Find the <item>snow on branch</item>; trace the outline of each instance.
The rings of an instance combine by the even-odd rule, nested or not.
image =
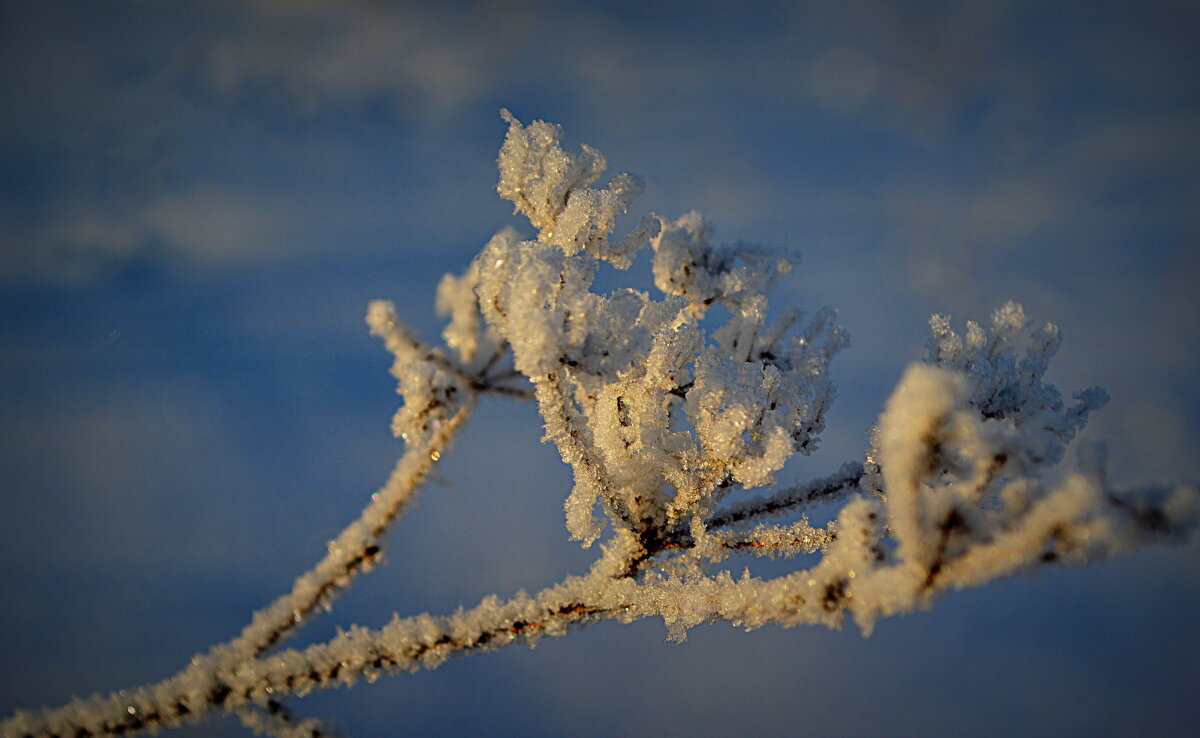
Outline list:
[[[639,178],[621,173],[596,190],[607,161],[589,146],[574,154],[562,149],[562,129],[539,120],[526,126],[504,110],[508,131],[500,152],[498,193],[529,219],[537,235],[526,239],[509,226],[497,233],[461,275],[447,275],[439,286],[436,309],[448,322],[442,347],[424,343],[404,326],[391,302],[371,302],[367,323],[394,356],[393,372],[404,401],[392,424],[407,446],[393,473],[359,517],[329,544],[329,552],[284,595],[254,616],[240,635],[201,654],[175,676],[156,684],[13,716],[1,726],[4,736],[112,736],[197,721],[216,712],[236,712],[252,730],[281,735],[322,734],[318,722],[293,719],[281,699],[398,671],[436,667],[450,657],[491,650],[607,619],[662,618],[673,640],[697,624],[723,620],[741,626],[817,624],[838,627],[849,617],[868,633],[879,618],[927,608],[942,593],[1049,565],[1087,563],[1149,543],[1181,541],[1195,530],[1200,516],[1197,491],[1186,485],[1121,492],[1110,487],[1100,446],[1083,447],[1073,471],[1056,468],[1075,435],[1108,399],[1100,388],[1084,389],[1069,406],[1043,376],[1062,339],[1053,323],[1035,327],[1016,303],[1000,308],[986,327],[971,321],[960,336],[945,316],[933,316],[927,358],[906,370],[880,416],[862,461],[845,463],[834,475],[776,488],[776,476],[793,457],[815,453],[835,391],[830,365],[849,341],[831,309],[769,317],[767,290],[790,266],[786,255],[762,248],[713,246],[710,227],[697,212],[672,220],[648,215],[615,242],[616,221],[643,189]],[[564,504],[567,533],[587,547],[604,538],[592,570],[531,596],[487,597],[478,606],[446,616],[397,617],[381,628],[350,627],[329,642],[283,651],[280,642],[381,558],[383,537],[485,393],[535,400],[549,441],[575,473]],[[650,251],[657,294],[628,289],[602,294],[591,289],[600,261],[624,270],[642,250]],[[734,577],[716,565],[735,554],[808,558],[791,573],[773,578]],[[841,506],[827,526],[811,525],[806,513],[816,506]]]

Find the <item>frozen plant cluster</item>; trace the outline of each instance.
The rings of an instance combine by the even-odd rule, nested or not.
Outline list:
[[[661,618],[675,640],[696,624],[723,620],[741,626],[856,623],[866,633],[882,617],[928,608],[937,595],[1054,563],[1086,563],[1153,541],[1182,541],[1200,519],[1197,490],[1184,486],[1119,493],[1107,483],[1101,447],[1085,449],[1072,473],[1047,473],[1107,395],[1097,387],[1081,391],[1068,403],[1043,375],[1061,340],[1054,325],[1035,326],[1013,302],[959,335],[945,316],[933,316],[927,359],[907,368],[880,417],[862,461],[846,463],[836,475],[780,487],[775,476],[794,455],[814,452],[835,392],[829,365],[848,340],[831,310],[768,317],[767,290],[790,264],[771,251],[713,246],[706,221],[694,211],[674,220],[648,215],[622,238],[613,238],[616,221],[643,188],[639,178],[622,173],[597,186],[607,164],[597,150],[564,151],[559,127],[539,120],[525,126],[505,111],[509,128],[499,158],[499,191],[537,230],[531,239],[508,227],[493,236],[463,274],[442,279],[436,308],[448,321],[442,346],[427,345],[405,327],[391,303],[372,302],[366,321],[392,354],[403,403],[392,424],[407,446],[393,473],[360,516],[329,544],[326,556],[233,639],[197,656],[176,675],[161,682],[47,710],[18,713],[2,725],[3,736],[95,736],[123,734],[197,721],[218,711],[235,712],[253,731],[281,735],[322,735],[321,724],[292,717],[282,699],[401,670],[435,667],[453,656],[530,641],[603,619]],[[533,595],[488,599],[450,616],[395,617],[380,629],[353,626],[330,641],[303,649],[282,649],[280,642],[380,558],[385,534],[483,395],[496,394],[536,401],[546,433],[575,474],[564,508],[568,533],[586,547],[604,538],[592,569]],[[623,270],[648,249],[658,295],[628,289],[602,295],[591,288],[601,261]],[[734,577],[715,565],[736,553],[785,558],[811,553],[813,563],[776,578]],[[830,503],[841,507],[827,525],[810,524],[806,510]]]

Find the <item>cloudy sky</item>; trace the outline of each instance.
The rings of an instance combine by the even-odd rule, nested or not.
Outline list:
[[[0,7],[0,624],[0,713],[143,683],[173,673],[194,653],[230,636],[305,569],[384,478],[402,446],[387,433],[396,398],[386,355],[361,322],[368,299],[391,298],[409,323],[435,338],[434,287],[506,223],[530,231],[494,193],[502,108],[563,124],[572,146],[585,141],[648,183],[634,210],[673,216],[697,208],[716,224],[718,238],[798,249],[803,261],[772,297],[773,305],[836,306],[853,344],[834,364],[841,394],[819,454],[792,463],[788,479],[825,473],[862,454],[866,432],[906,363],[921,355],[929,313],[981,320],[1009,298],[1062,327],[1066,342],[1050,374],[1066,394],[1099,383],[1114,397],[1086,434],[1109,443],[1118,484],[1197,479],[1200,412],[1200,12],[1194,2],[591,2],[90,2],[14,0]],[[568,636],[293,704],[358,736],[398,734],[827,734],[961,735],[1178,733],[1199,720],[1200,546],[1193,544],[950,596],[929,613],[882,623],[868,640],[856,631],[696,628],[685,645],[666,644],[662,623],[602,624]],[[390,566],[365,578],[298,642],[322,641],[347,624],[382,625],[392,613],[447,612],[487,594],[534,590],[586,569],[591,554],[568,542],[560,513],[571,475],[541,437],[533,408],[500,401],[482,410],[389,543]],[[190,734],[244,735],[233,721]]]

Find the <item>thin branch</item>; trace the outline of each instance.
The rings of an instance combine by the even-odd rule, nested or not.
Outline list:
[[[771,495],[758,497],[738,503],[715,514],[705,522],[707,530],[717,530],[775,515],[800,511],[812,505],[840,500],[857,486],[863,475],[863,464],[849,461],[832,475],[780,490]],[[642,551],[628,561],[619,574],[624,577],[634,577],[662,551],[690,549],[695,545],[689,522],[664,531],[656,529],[644,531],[641,537]],[[746,545],[731,548],[754,549],[763,547],[751,545],[748,540]],[[837,534],[830,534],[831,541]]]
[[[839,500],[856,487],[863,474],[863,464],[856,462],[848,462],[832,475],[780,490],[771,495],[738,502],[723,510],[719,511],[706,521],[709,528],[721,528],[783,513],[800,511],[810,506]]]
[[[318,689],[352,684],[362,676],[373,681],[380,673],[436,667],[452,656],[495,650],[518,641],[532,641],[544,635],[563,635],[570,627],[621,615],[630,605],[633,583],[613,581],[597,567],[586,577],[572,577],[532,598],[522,594],[504,603],[492,596],[473,609],[440,618],[427,615],[396,619],[377,631],[355,626],[328,642],[223,667],[213,672],[199,672],[191,667],[168,679],[149,686],[76,701],[57,710],[18,713],[0,727],[4,736],[76,736],[83,738],[118,735],[194,723],[217,711],[235,711],[254,705],[266,707],[286,694],[304,695]]]
[[[535,399],[535,393],[532,389],[512,387],[504,385],[492,384],[488,381],[471,384],[471,388],[477,392],[493,394],[510,397],[523,400],[531,400]]]
[[[813,553],[825,549],[837,538],[836,527],[832,525],[828,528],[815,528],[805,520],[786,526],[778,526],[762,524],[748,531],[718,531],[710,534],[709,538],[727,551],[747,553],[757,556],[782,557]],[[697,546],[694,537],[689,534],[682,534],[661,544],[653,555],[635,558],[631,563],[630,577],[652,560],[658,553],[689,550]]]
[[[407,447],[386,483],[375,493],[357,520],[346,527],[328,546],[328,553],[313,569],[296,579],[290,592],[256,613],[238,637],[209,653],[220,652],[224,660],[259,656],[284,637],[308,616],[316,607],[330,602],[361,573],[370,569],[382,553],[381,537],[411,500],[433,464],[438,460],[474,407],[473,397],[464,400],[458,411],[423,442]]]
[[[269,700],[264,708],[256,705],[242,707],[234,711],[242,724],[256,735],[265,735],[274,738],[333,738],[339,734],[326,726],[317,718],[296,719],[295,715],[279,701]]]
[[[760,525],[749,531],[721,531],[715,534],[722,546],[733,551],[742,551],[758,556],[791,556],[802,553],[807,554],[816,552],[826,548],[837,539],[836,526],[832,525],[828,528],[814,528],[806,519],[787,526]]]

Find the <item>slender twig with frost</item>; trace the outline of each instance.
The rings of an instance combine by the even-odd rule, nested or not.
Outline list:
[[[595,190],[606,163],[595,149],[566,153],[559,128],[539,120],[525,127],[505,111],[509,129],[501,151],[499,189],[539,232],[528,240],[509,227],[493,236],[462,276],[447,275],[438,288],[437,310],[449,319],[442,346],[425,345],[404,327],[390,302],[372,302],[367,321],[396,359],[392,369],[405,400],[392,425],[407,447],[391,476],[360,515],[330,543],[326,556],[233,639],[210,649],[168,680],[47,710],[18,713],[0,726],[4,736],[103,736],[191,723],[218,712],[235,712],[249,729],[274,735],[323,735],[316,720],[294,720],[281,699],[398,671],[435,667],[452,657],[496,649],[600,621],[661,617],[675,641],[697,624],[721,620],[742,626],[820,624],[839,628],[849,616],[867,633],[879,618],[927,608],[938,595],[1047,565],[1088,563],[1147,543],[1180,541],[1193,532],[1199,519],[1196,489],[1185,485],[1119,493],[1106,480],[1103,448],[1084,447],[1076,471],[1055,471],[1073,437],[1108,399],[1102,389],[1086,388],[1069,407],[1043,376],[1061,338],[1052,323],[1035,329],[1015,302],[998,309],[987,327],[971,322],[960,336],[945,316],[933,316],[927,358],[907,368],[881,415],[862,462],[845,463],[836,474],[777,488],[775,476],[794,455],[814,453],[835,391],[829,364],[849,340],[828,308],[808,317],[794,310],[768,322],[767,289],[789,266],[784,256],[762,249],[713,247],[708,225],[697,212],[671,220],[648,215],[624,239],[610,241],[615,222],[641,190],[640,179],[623,173]],[[447,616],[396,617],[379,630],[353,626],[329,641],[300,649],[279,649],[283,640],[380,559],[384,536],[485,393],[535,400],[549,440],[575,472],[564,513],[569,536],[587,546],[608,535],[591,570],[530,596],[486,597],[478,606]],[[648,247],[659,298],[631,289],[600,295],[590,289],[599,262],[624,270]],[[713,567],[733,554],[779,557],[814,556],[816,563],[776,578],[734,577]],[[815,507],[841,506],[828,525],[814,526],[807,516]],[[714,304],[727,313],[725,324],[710,331]]]

